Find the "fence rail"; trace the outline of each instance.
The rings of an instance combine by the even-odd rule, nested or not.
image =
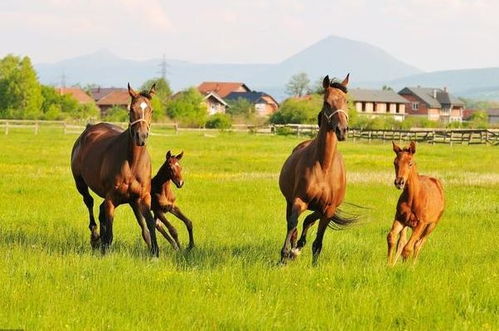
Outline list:
[[[443,143],[444,144],[484,144],[499,145],[499,129],[421,129],[399,130],[381,130],[350,129],[347,136],[354,141],[359,140],[408,141],[410,140],[427,142],[433,144]],[[14,129],[31,129],[37,135],[42,128],[58,128],[62,129],[64,134],[80,134],[85,128],[86,124],[81,123],[58,121],[24,120],[5,120],[0,119],[0,133],[2,129],[5,134],[9,134],[9,130]],[[312,135],[316,134],[318,130],[317,125],[297,124],[253,126],[254,125],[237,124],[232,126],[230,131],[241,132],[248,132],[256,134],[277,134]],[[207,132],[215,132],[219,130],[215,129],[199,128],[184,128],[180,127],[175,123],[152,123],[151,128],[151,135],[162,136],[174,135],[184,131]],[[114,124],[126,128],[129,124],[126,122],[115,122]]]

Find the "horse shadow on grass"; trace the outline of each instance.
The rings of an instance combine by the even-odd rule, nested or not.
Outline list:
[[[265,268],[274,266],[277,260],[276,249],[276,241],[258,239],[253,243],[243,243],[231,245],[222,245],[215,242],[201,242],[199,246],[189,250],[183,249],[175,252],[167,242],[159,240],[160,250],[159,261],[163,260],[173,265],[175,269],[180,271],[195,270],[207,270],[229,265],[238,265],[242,266],[259,265]],[[99,249],[95,250],[91,248],[88,236],[75,229],[66,229],[62,232],[54,233],[40,232],[36,233],[19,229],[14,230],[2,229],[0,233],[0,246],[8,247],[21,247],[27,251],[37,251],[50,255],[68,256],[70,255],[104,257],[111,255],[116,255],[138,259],[151,259],[148,249],[142,240],[138,238],[132,243],[115,240],[106,255],[102,255]]]

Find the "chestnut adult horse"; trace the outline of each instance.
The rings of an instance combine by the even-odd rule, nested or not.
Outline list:
[[[73,146],[71,157],[71,167],[77,189],[82,196],[89,213],[89,228],[91,232],[91,244],[95,249],[100,243],[103,254],[113,241],[113,221],[115,208],[121,204],[128,203],[132,208],[136,218],[142,229],[142,235],[153,255],[159,255],[155,232],[155,223],[151,213],[151,163],[149,154],[146,148],[146,143],[149,133],[152,110],[150,101],[155,92],[155,85],[147,92],[139,93],[133,90],[128,83],[128,89],[131,99],[129,110],[129,125],[126,130],[107,123],[101,123],[94,125],[88,125]],[[104,200],[99,209],[100,236],[98,232],[93,213],[93,199],[89,193],[88,187]]]
[[[405,260],[413,254],[415,262],[419,253],[429,234],[433,231],[440,219],[444,210],[444,194],[443,187],[439,179],[427,176],[419,175],[416,169],[416,164],[414,158],[416,151],[416,144],[412,141],[408,147],[402,148],[393,143],[393,150],[397,156],[394,161],[395,173],[396,177],[394,184],[397,189],[404,189],[398,201],[395,217],[392,227],[387,237],[388,249],[388,265],[394,265],[401,254]],[[413,230],[408,242],[406,238],[406,232],[409,227]],[[393,256],[399,234],[396,254]]]
[[[281,263],[298,255],[305,244],[307,231],[320,218],[317,235],[312,247],[313,255],[313,263],[315,263],[321,251],[324,234],[327,227],[331,222],[340,225],[347,225],[355,220],[339,216],[337,207],[343,202],[346,186],[346,175],[342,155],[337,149],[338,140],[343,141],[346,137],[348,127],[347,102],[346,94],[349,75],[341,82],[331,82],[328,76],[323,79],[323,86],[325,91],[323,107],[318,116],[320,128],[316,138],[299,144],[285,162],[281,171],[279,181],[280,189],[287,202],[286,214],[287,224],[287,233],[281,252]],[[306,210],[313,211],[304,220],[302,234],[297,244],[297,231],[298,217]]]

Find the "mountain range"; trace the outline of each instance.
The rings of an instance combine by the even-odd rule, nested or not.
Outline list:
[[[333,36],[329,36],[278,63],[268,64],[245,64],[195,63],[173,59],[167,59],[167,77],[173,89],[177,90],[190,86],[197,85],[203,81],[236,81],[245,82],[251,89],[264,91],[273,95],[276,99],[281,100],[286,97],[285,86],[293,74],[306,71],[313,84],[326,74],[342,78],[347,72],[351,74],[351,86],[356,87],[379,88],[384,85],[397,89],[407,86],[447,87],[454,94],[460,96],[487,99],[499,99],[499,68],[489,68],[425,72],[392,56],[380,48],[366,43]],[[43,84],[60,85],[64,76],[65,84],[97,84],[104,87],[125,87],[128,81],[134,86],[140,86],[145,80],[159,76],[162,59],[158,58],[142,61],[132,60],[123,58],[106,50],[100,50],[92,54],[67,59],[54,63],[46,63],[34,64],[40,80]]]

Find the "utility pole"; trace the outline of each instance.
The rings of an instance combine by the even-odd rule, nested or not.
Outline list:
[[[61,81],[60,81],[62,89],[63,88],[67,87],[66,86],[66,79],[67,77],[65,73],[65,70],[63,69],[61,77]]]
[[[159,66],[160,66],[160,74],[162,79],[166,81],[167,74],[168,72],[168,68],[169,66],[166,60],[166,57],[163,53],[162,60]]]

